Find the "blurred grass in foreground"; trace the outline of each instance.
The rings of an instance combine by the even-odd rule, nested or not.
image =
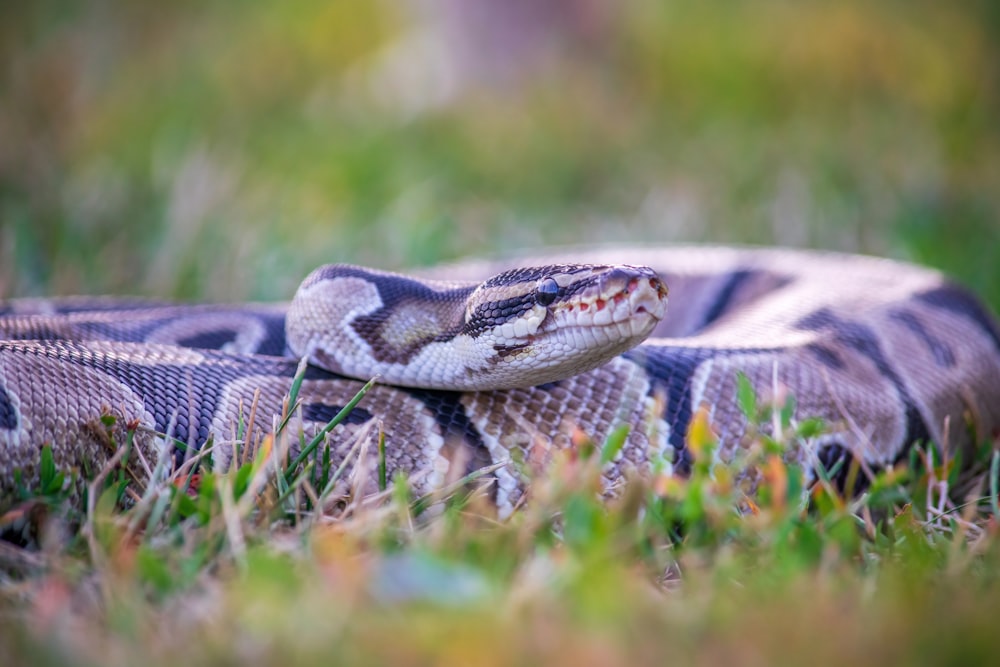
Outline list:
[[[39,529],[41,552],[0,551],[5,573],[0,590],[0,656],[6,664],[113,665],[234,664],[347,664],[564,665],[657,664],[677,660],[687,664],[987,664],[996,650],[995,619],[1000,607],[1000,515],[997,510],[998,456],[986,457],[992,470],[963,480],[952,465],[916,451],[910,462],[878,476],[864,494],[848,501],[823,477],[804,494],[804,470],[780,461],[784,447],[808,445],[822,425],[795,421],[788,407],[781,410],[781,435],[774,440],[758,429],[738,463],[713,465],[714,440],[704,411],[695,418],[688,438],[694,460],[691,477],[634,477],[616,490],[615,500],[600,499],[601,464],[613,457],[625,435],[598,448],[581,440],[573,451],[554,452],[552,464],[533,473],[530,499],[510,520],[497,521],[485,487],[458,485],[432,497],[413,498],[402,478],[374,497],[361,494],[367,474],[349,473],[337,487],[320,448],[302,470],[283,464],[288,439],[280,433],[263,441],[254,457],[226,472],[159,476],[148,486],[117,469],[89,488],[96,501],[82,514],[66,507],[55,470],[42,471],[42,494],[17,510]],[[960,480],[970,492],[966,503],[956,506],[946,497],[950,486]],[[770,423],[770,408],[743,397],[757,424]],[[744,469],[760,482],[753,501],[746,496]],[[125,513],[113,507],[122,495],[132,495],[137,505]],[[359,452],[355,469],[370,469]]]
[[[233,3],[72,2],[43,0],[0,8],[0,130],[5,149],[0,153],[0,293],[132,292],[193,298],[288,298],[298,280],[320,262],[342,260],[396,267],[524,247],[611,240],[745,242],[824,247],[908,258],[946,268],[1000,306],[1000,123],[1000,18],[993,2],[660,2],[640,0],[608,6],[572,0],[549,3]]]

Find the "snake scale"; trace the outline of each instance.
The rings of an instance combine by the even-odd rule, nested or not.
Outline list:
[[[731,461],[745,444],[746,421],[737,404],[737,372],[747,376],[762,401],[794,395],[797,417],[822,417],[827,431],[787,454],[810,469],[854,456],[874,468],[900,460],[916,442],[933,442],[953,453],[996,437],[1000,424],[1000,330],[994,317],[973,295],[933,270],[883,259],[813,251],[681,246],[556,252],[504,262],[480,261],[430,269],[419,281],[351,267],[322,268],[305,280],[293,304],[182,305],[107,298],[13,299],[0,303],[0,501],[13,498],[16,469],[37,480],[40,447],[51,444],[57,467],[97,471],[110,456],[100,418],[109,413],[136,429],[135,444],[146,461],[155,461],[167,435],[194,450],[212,441],[215,466],[228,466],[238,423],[256,402],[251,441],[258,442],[280,413],[302,355],[339,372],[307,365],[291,427],[309,436],[325,425],[376,371],[384,377],[328,436],[333,460],[343,459],[360,438],[371,443],[384,432],[389,475],[405,472],[420,493],[490,463],[517,460],[545,463],[555,449],[573,447],[580,432],[599,442],[622,425],[629,427],[625,445],[602,473],[611,494],[627,469],[648,470],[654,465],[684,475],[691,463],[684,439],[695,412],[704,407],[721,443],[714,456]],[[510,512],[524,497],[525,485],[517,465],[497,466],[491,492],[502,515]],[[559,350],[585,344],[596,350],[560,362]],[[366,352],[381,364],[374,369],[352,360]],[[572,336],[548,339],[552,331],[568,329]],[[602,325],[587,334],[581,322]]]

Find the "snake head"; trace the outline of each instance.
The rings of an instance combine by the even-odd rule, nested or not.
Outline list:
[[[492,378],[491,388],[523,387],[555,381],[599,366],[645,339],[665,315],[668,290],[655,271],[647,267],[590,265],[555,265],[517,269],[500,274],[486,281],[469,296],[462,335],[469,337],[492,366],[486,374]]]
[[[291,305],[286,322],[286,336],[290,351],[327,370],[363,380],[380,374],[384,383],[415,387],[466,391],[520,388],[556,381],[601,365],[646,338],[665,314],[667,288],[651,268],[624,266],[563,265],[516,269],[502,273],[478,284],[445,283],[345,265],[330,265],[317,270],[304,281]]]

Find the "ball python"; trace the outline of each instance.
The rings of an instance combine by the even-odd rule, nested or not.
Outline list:
[[[737,399],[737,374],[746,376],[763,402],[794,395],[797,416],[824,418],[827,430],[787,454],[810,470],[852,457],[878,468],[903,458],[915,442],[935,443],[953,453],[995,437],[1000,427],[1000,329],[995,318],[970,292],[928,268],[872,257],[800,250],[683,246],[562,251],[504,261],[474,261],[426,270],[416,279],[354,267],[324,267],[309,275],[289,304],[190,305],[100,297],[7,300],[0,304],[0,499],[13,497],[16,469],[37,480],[40,447],[50,443],[59,468],[98,470],[109,457],[101,415],[136,428],[135,445],[148,462],[168,440],[184,443],[189,453],[212,441],[215,467],[230,465],[238,424],[256,406],[250,441],[258,442],[274,425],[303,356],[309,359],[290,428],[312,435],[343,408],[372,374],[384,377],[327,437],[333,460],[343,459],[353,446],[384,434],[389,475],[405,472],[418,493],[496,461],[491,492],[501,514],[509,514],[526,496],[524,469],[510,461],[542,465],[559,449],[574,447],[582,433],[598,443],[626,425],[626,443],[602,471],[606,492],[613,495],[628,469],[686,474],[692,461],[684,440],[695,413],[704,409],[720,441],[715,458],[731,462],[746,444],[746,422]],[[561,352],[591,345],[594,350],[561,362]]]

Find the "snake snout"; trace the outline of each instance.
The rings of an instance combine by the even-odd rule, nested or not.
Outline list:
[[[645,267],[616,267],[605,274],[601,281],[601,293],[612,294],[616,305],[628,301],[628,307],[632,315],[647,315],[658,321],[665,316],[668,288],[655,271]]]

